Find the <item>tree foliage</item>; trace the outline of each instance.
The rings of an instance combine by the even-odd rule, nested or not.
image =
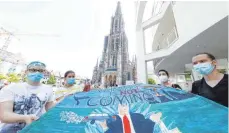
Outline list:
[[[154,84],[152,85],[156,84],[155,80],[151,78],[148,78],[148,84]]]
[[[20,76],[14,73],[10,73],[12,74],[8,74],[7,78],[8,82],[19,82],[21,78]]]
[[[5,74],[0,74],[0,80],[7,79],[7,76],[3,75]]]
[[[51,75],[48,80],[47,83],[48,84],[55,84],[56,83],[56,79],[54,75]]]

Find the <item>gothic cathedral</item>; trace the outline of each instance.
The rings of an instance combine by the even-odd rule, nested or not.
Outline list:
[[[94,68],[92,79],[92,84],[101,85],[101,83],[103,87],[110,87],[120,85],[125,85],[127,80],[128,81],[136,81],[136,57],[133,57],[132,61],[129,60],[128,45],[128,41],[125,33],[124,26],[124,21],[122,15],[120,2],[118,2],[115,14],[111,19],[111,23],[110,34],[106,36],[105,37],[104,42],[104,46],[102,54],[102,57],[99,62],[97,61],[96,65]]]

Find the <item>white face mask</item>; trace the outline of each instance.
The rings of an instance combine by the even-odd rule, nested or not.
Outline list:
[[[164,75],[160,75],[162,76],[159,76],[159,80],[163,83],[168,81],[168,76]]]

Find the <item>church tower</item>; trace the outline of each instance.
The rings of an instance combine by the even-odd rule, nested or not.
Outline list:
[[[128,42],[125,31],[124,26],[125,26],[123,17],[122,15],[121,6],[120,2],[118,2],[114,16],[111,17],[110,33],[106,36],[105,36],[103,53],[102,54],[102,59],[101,59],[97,73],[100,72],[99,76],[97,76],[97,78],[101,78],[100,83],[97,84],[103,84],[105,88],[106,87],[118,85],[125,85],[127,79],[128,80],[132,80],[132,69],[130,60],[129,62],[128,46]]]

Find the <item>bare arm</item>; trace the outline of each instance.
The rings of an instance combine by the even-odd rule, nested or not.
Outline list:
[[[14,113],[13,110],[13,101],[7,101],[5,102],[1,102],[0,105],[0,121],[4,123],[9,123],[22,122],[26,122],[26,115],[22,115]]]
[[[46,111],[47,111],[56,105],[53,101],[51,102],[47,102],[45,106]]]
[[[56,101],[55,105],[61,102],[68,96],[73,95],[72,92],[71,94],[65,95],[62,96],[56,99]]]
[[[58,103],[62,101],[65,97],[66,96],[62,96],[56,99],[57,104]]]

